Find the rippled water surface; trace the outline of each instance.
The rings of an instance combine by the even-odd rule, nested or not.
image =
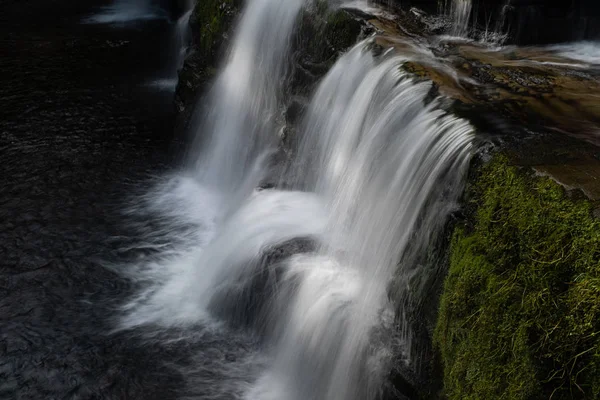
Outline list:
[[[443,108],[444,98],[432,91],[432,82],[417,81],[400,67],[407,61],[424,61],[462,90],[449,93],[467,94],[460,82],[469,82],[437,51],[446,42],[463,43],[463,48],[500,65],[565,65],[595,72],[600,58],[597,44],[588,42],[520,50],[523,56],[512,55],[516,47],[497,47],[498,42],[481,44],[466,37],[472,2],[460,0],[448,11],[458,27],[453,36],[433,36],[430,43],[405,38],[396,40],[397,51],[378,51],[373,38],[363,39],[334,62],[306,101],[304,113],[295,126],[298,142],[283,152],[279,140],[287,127],[285,111],[294,92],[289,86],[296,25],[304,0],[254,0],[247,4],[222,65],[193,125],[185,163],[173,133],[173,93],[187,50],[191,1],[177,17],[146,0],[36,0],[6,3],[0,17],[0,267],[0,398],[45,399],[376,400],[389,390],[391,364],[419,365],[412,323],[402,307],[423,294],[439,269],[419,261],[457,206],[470,160],[477,144],[473,125]]]
[[[100,261],[133,257],[116,251],[137,241],[135,232],[122,229],[120,203],[129,195],[141,190],[151,176],[165,170],[170,161],[169,146],[171,127],[171,94],[162,94],[146,85],[162,67],[164,41],[171,37],[171,26],[160,19],[118,26],[80,24],[108,3],[96,1],[41,0],[24,2],[3,2],[0,18],[0,218],[0,398],[37,399],[121,399],[125,398],[170,399],[178,385],[178,375],[159,361],[178,356],[177,346],[167,349],[143,348],[133,335],[110,335],[115,303],[130,293],[130,285],[102,265]]]

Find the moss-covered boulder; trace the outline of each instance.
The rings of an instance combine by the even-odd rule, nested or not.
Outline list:
[[[241,4],[241,0],[203,0],[197,2],[190,19],[190,24],[194,33],[197,51],[210,62],[214,62],[214,60],[224,39],[224,35],[228,30]]]
[[[330,9],[324,1],[317,1],[309,7],[305,7],[299,16],[298,26],[293,41],[294,66],[291,82],[291,89],[296,94],[308,95],[320,78],[324,76],[342,53],[355,44],[361,35],[365,26],[364,22],[355,17],[350,11],[342,9]]]
[[[221,50],[226,44],[227,34],[241,6],[241,0],[202,0],[197,2],[190,17],[190,26],[192,33],[192,44],[187,58],[179,75],[179,79],[175,101],[180,116],[178,125],[185,126],[191,114],[191,107],[208,82],[216,75],[217,67]]]
[[[550,179],[533,175],[529,170],[511,166],[506,158],[499,156],[482,168],[468,191],[470,197],[469,206],[475,211],[467,224],[457,227],[451,244],[450,269],[445,282],[434,339],[443,363],[445,394],[449,399],[600,399],[600,222],[592,216],[590,204],[584,199],[575,200],[559,185]]]

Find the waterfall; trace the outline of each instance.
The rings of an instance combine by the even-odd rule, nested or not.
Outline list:
[[[149,246],[157,252],[130,269],[128,274],[141,285],[138,293],[127,303],[121,328],[172,329],[178,341],[184,328],[193,336],[206,331],[197,325],[216,327],[212,334],[226,339],[205,341],[200,348],[209,355],[196,357],[200,365],[211,359],[211,372],[199,365],[202,378],[211,375],[210,394],[200,398],[236,398],[252,400],[373,400],[379,395],[392,362],[412,362],[409,324],[397,317],[388,291],[393,278],[401,281],[398,297],[420,296],[412,278],[432,273],[416,262],[415,250],[427,251],[428,239],[437,232],[456,203],[471,151],[472,129],[468,123],[442,110],[439,99],[430,97],[431,84],[414,81],[400,69],[406,59],[391,53],[374,56],[370,39],[359,44],[337,61],[316,90],[298,132],[301,138],[291,167],[280,173],[292,188],[258,190],[269,156],[277,146],[285,88],[290,38],[302,4],[301,0],[251,0],[244,11],[232,47],[207,99],[208,105],[203,121],[195,129],[198,139],[190,151],[191,167],[185,176],[150,193],[141,207],[169,222],[161,233],[176,236],[179,248],[166,246],[158,239],[149,239]],[[239,356],[213,358],[210,346],[240,346]],[[256,347],[229,338],[242,328],[249,343],[260,342]],[[247,352],[261,353],[262,362],[249,365]],[[404,333],[392,344],[396,329]],[[214,382],[217,369],[222,382]],[[190,394],[196,387],[190,377]],[[199,377],[198,386],[207,385]]]
[[[178,71],[182,68],[188,48],[191,34],[190,33],[189,22],[192,12],[193,5],[192,2],[188,1],[184,12],[178,19],[175,25],[174,34],[174,45],[173,47],[174,55],[171,61],[172,65],[171,69],[174,75],[177,76]]]
[[[452,29],[451,33],[456,36],[460,36],[463,37],[467,35],[469,31],[469,24],[471,13],[473,7],[472,0],[452,0],[450,7],[449,12],[452,22]]]
[[[508,35],[510,30],[510,26],[506,26],[508,13],[512,10],[511,0],[506,0],[503,5],[501,5],[497,11],[498,15],[495,21],[493,29],[490,26],[490,21],[495,15],[493,12],[489,17],[490,19],[485,25],[485,29],[480,36],[480,41],[485,43],[501,45],[508,39]]]
[[[420,272],[417,265],[399,265],[410,246],[426,246],[427,236],[421,238],[426,243],[414,243],[417,238],[413,235],[420,224],[431,235],[448,214],[448,207],[439,207],[443,190],[443,203],[453,205],[461,190],[461,182],[469,156],[471,129],[468,123],[438,110],[436,101],[427,104],[426,99],[431,84],[417,84],[400,71],[403,58],[391,56],[375,59],[369,50],[370,42],[360,44],[339,60],[322,82],[311,103],[304,125],[302,143],[298,158],[300,170],[312,169],[298,184],[321,197],[326,211],[327,219],[319,248],[314,253],[295,256],[288,261],[276,303],[288,305],[275,316],[281,323],[272,366],[258,382],[249,398],[298,400],[302,399],[355,400],[374,399],[382,386],[388,353],[385,344],[380,348],[371,341],[373,332],[390,321],[385,319],[393,310],[386,292],[391,280],[398,273],[409,276]]]
[[[282,94],[282,83],[286,75],[291,35],[303,0],[251,0],[245,10],[234,40],[232,49],[207,99],[210,108],[200,126],[195,127],[200,141],[192,149],[191,156],[200,180],[207,185],[214,187],[233,198],[241,197],[257,185],[263,173],[264,163],[270,152],[276,145],[280,115],[279,100]]]

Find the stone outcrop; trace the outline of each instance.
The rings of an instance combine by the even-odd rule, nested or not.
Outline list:
[[[476,124],[482,140],[491,143],[498,156],[486,167],[487,152],[473,169],[463,214],[450,244],[452,226],[448,226],[447,241],[439,240],[440,253],[450,247],[449,276],[442,291],[441,281],[433,283],[430,297],[416,310],[424,321],[419,332],[425,366],[421,372],[408,368],[391,373],[398,393],[417,398],[433,398],[441,393],[451,398],[496,398],[525,399],[575,393],[575,398],[599,398],[598,365],[599,352],[597,299],[600,295],[597,244],[599,229],[595,217],[600,216],[600,106],[600,71],[582,61],[570,59],[546,48],[507,48],[501,51],[474,42],[439,39],[448,27],[441,19],[412,8],[372,15],[362,11],[332,11],[318,1],[302,13],[294,42],[288,86],[291,93],[284,116],[287,126],[282,137],[282,148],[291,152],[297,139],[293,127],[302,117],[308,95],[341,53],[366,34],[376,33],[374,51],[392,49],[407,59],[402,68],[415,79],[431,82],[431,95],[445,97],[444,107]],[[181,74],[176,100],[183,126],[189,120],[192,107],[213,77],[228,40],[230,26],[241,5],[233,0],[211,0],[198,3],[191,19],[194,42]],[[573,32],[562,31],[560,38],[544,28],[548,24],[576,24],[582,17],[592,21],[599,15],[596,3],[583,0],[554,8],[547,2],[513,0],[507,13],[508,31],[514,41],[524,43],[567,40]],[[507,3],[499,0],[479,4],[475,16],[496,12]],[[439,1],[413,0],[410,5],[435,12]],[[435,326],[437,353],[430,347]],[[437,299],[442,292],[441,313],[437,315]],[[493,318],[505,324],[494,331]],[[536,26],[540,27],[538,37],[531,36]],[[567,337],[564,348],[559,348],[562,337]],[[529,282],[528,270],[537,280]],[[444,388],[437,377],[444,375]],[[532,14],[541,21],[528,20]],[[592,29],[583,36],[595,34]]]
[[[196,101],[206,88],[211,79],[215,76],[220,58],[229,38],[228,33],[241,5],[241,0],[205,0],[197,2],[190,17],[190,28],[192,32],[192,42],[182,69],[179,73],[179,79],[175,96],[175,103],[178,115],[177,122],[177,130],[184,130],[191,118]]]
[[[464,215],[457,219],[452,240],[445,245],[449,248],[449,274],[444,287],[432,287],[432,298],[442,295],[435,331],[435,352],[427,351],[427,335],[433,335],[432,319],[436,313],[434,300],[416,309],[424,331],[420,336],[430,366],[416,375],[400,371],[399,385],[416,390],[416,397],[429,398],[438,396],[459,399],[600,398],[599,366],[600,342],[598,338],[600,316],[597,305],[600,300],[600,257],[597,253],[599,229],[600,203],[600,102],[596,96],[599,88],[600,71],[594,66],[542,47],[494,49],[474,42],[440,39],[438,27],[420,12],[398,12],[394,18],[366,17],[379,34],[375,40],[383,48],[392,48],[407,60],[402,67],[416,79],[432,82],[432,96],[441,94],[448,100],[444,106],[477,125],[481,139],[491,144],[473,166],[465,201]],[[442,364],[444,383],[436,393],[436,354]],[[490,150],[496,156],[489,162]]]
[[[411,7],[417,7],[431,14],[448,9],[453,1],[468,1],[472,4],[470,18],[471,25],[483,30],[499,30],[508,35],[510,43],[523,44],[539,44],[565,42],[576,40],[592,39],[600,37],[600,2],[593,0],[556,0],[552,1],[542,0],[409,0],[396,1],[397,6],[407,9]]]

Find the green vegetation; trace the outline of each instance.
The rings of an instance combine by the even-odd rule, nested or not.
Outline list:
[[[226,33],[235,14],[238,1],[234,0],[202,0],[197,2],[193,16],[192,23],[198,27],[198,47],[203,56],[210,57],[214,56],[222,40],[222,36]]]
[[[510,165],[504,156],[497,156],[492,162],[481,168],[480,175],[468,192],[476,212],[469,224],[457,228],[451,244],[450,269],[444,287],[434,339],[443,363],[445,395],[450,399],[600,399],[600,222],[591,216],[591,207],[587,201],[569,199],[563,188],[548,178],[538,177]]]
[[[326,25],[324,32],[327,44],[335,51],[343,51],[355,44],[361,32],[361,23],[354,18],[345,10],[336,10],[328,15]]]
[[[299,37],[299,45],[304,51],[306,57],[310,58],[312,62],[321,63],[328,67],[332,65],[340,54],[356,43],[362,29],[362,24],[347,11],[342,9],[331,10],[327,7],[327,3],[317,1],[313,7],[304,9],[299,18],[299,24],[300,28]]]

